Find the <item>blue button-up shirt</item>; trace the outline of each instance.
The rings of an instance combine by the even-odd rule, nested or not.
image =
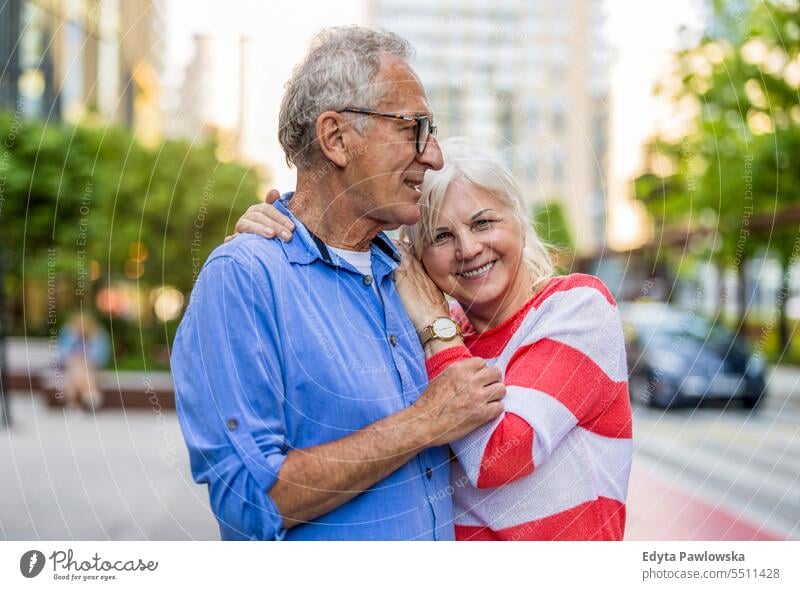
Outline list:
[[[427,385],[423,351],[394,286],[392,274],[400,258],[389,239],[381,233],[371,244],[373,277],[379,293],[372,288],[371,281],[329,250],[278,202],[277,206],[294,221],[297,228],[289,244],[252,235],[240,236],[215,250],[204,266],[175,340],[172,358],[178,416],[189,451],[194,481],[208,484],[211,507],[219,523],[222,539],[453,539],[452,504],[448,492],[448,454],[444,446],[426,450],[368,490],[312,522],[284,531],[280,514],[268,494],[275,482],[288,452],[337,440],[411,405]]]

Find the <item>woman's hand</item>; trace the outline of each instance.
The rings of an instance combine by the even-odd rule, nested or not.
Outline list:
[[[248,233],[260,235],[269,238],[279,237],[285,242],[290,241],[294,230],[294,224],[290,219],[274,207],[273,203],[280,198],[280,193],[272,188],[267,194],[263,203],[250,206],[237,222],[234,233],[224,239],[226,243],[241,233]]]
[[[431,323],[436,317],[449,317],[449,309],[445,298],[441,290],[435,285],[426,272],[420,261],[415,257],[408,244],[401,242],[394,242],[403,255],[401,263],[395,271],[395,285],[407,312],[416,329],[420,331]]]

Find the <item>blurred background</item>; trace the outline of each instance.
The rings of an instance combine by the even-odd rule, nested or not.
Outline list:
[[[204,259],[230,233],[237,217],[270,187],[291,191],[295,181],[277,142],[277,113],[284,82],[315,32],[325,26],[356,24],[385,27],[409,39],[418,51],[412,63],[427,89],[441,137],[466,134],[501,149],[525,192],[530,219],[544,239],[557,246],[561,271],[597,273],[620,301],[628,347],[635,448],[627,539],[800,539],[800,285],[800,2],[789,0],[507,0],[342,0],[336,3],[301,1],[279,6],[253,0],[3,0],[0,11],[0,539],[217,539],[204,488],[193,484],[175,413],[169,366],[170,344]],[[92,351],[77,365],[74,352]]]

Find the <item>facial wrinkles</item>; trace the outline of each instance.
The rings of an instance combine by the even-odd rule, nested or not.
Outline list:
[[[491,228],[479,228],[475,225],[490,218],[493,223],[498,223],[500,218],[490,212],[486,212],[479,216],[475,217],[475,208],[474,206],[467,212],[458,212],[460,218],[456,219],[451,213],[449,220],[452,224],[448,226],[441,225],[437,227],[435,234],[441,231],[447,231],[452,235],[451,242],[452,267],[456,273],[472,270],[476,267],[489,262],[492,252]],[[484,256],[489,249],[489,256]]]
[[[385,112],[418,116],[426,115],[432,117],[425,92],[419,80],[410,68],[403,62],[390,65],[386,76],[394,82],[387,93],[380,102],[378,110]],[[416,125],[398,120],[385,119],[386,140],[388,149],[399,149],[399,144],[410,143],[413,149],[413,158],[406,170],[414,173],[421,177],[427,168],[421,164],[415,166],[417,159],[415,143],[417,130]]]

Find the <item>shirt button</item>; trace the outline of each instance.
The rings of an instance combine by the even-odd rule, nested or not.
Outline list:
[[[370,275],[365,275],[362,280],[363,284],[366,286],[371,286],[373,282],[373,277]]]
[[[397,338],[395,335],[390,335],[389,337],[389,341],[392,346],[395,347],[397,346],[398,339]]]
[[[432,471],[430,467],[426,467],[426,477],[430,480],[432,477]]]
[[[232,418],[226,421],[226,425],[228,429],[228,430],[233,431],[237,429],[238,427],[238,422],[236,419]]]

